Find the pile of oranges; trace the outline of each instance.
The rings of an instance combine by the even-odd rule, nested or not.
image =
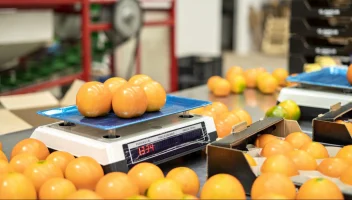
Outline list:
[[[287,86],[286,79],[288,75],[288,71],[286,69],[280,68],[275,69],[271,74],[267,72],[264,68],[252,68],[244,71],[241,67],[237,66],[232,66],[226,73],[225,79],[219,76],[213,76],[209,78],[207,84],[208,88],[214,95],[219,97],[228,96],[232,92],[236,94],[240,94],[247,88],[258,88],[262,93],[267,94],[272,94],[276,91],[279,86]]]
[[[268,179],[272,179],[273,174],[280,174],[289,177],[295,176],[300,174],[300,171],[318,171],[323,175],[315,179],[315,181],[309,181],[302,186],[300,190],[304,191],[304,195],[298,192],[296,199],[314,199],[318,198],[338,199],[342,198],[340,189],[338,188],[336,184],[322,177],[325,176],[332,178],[338,178],[343,183],[352,186],[352,145],[345,146],[339,150],[336,156],[330,157],[329,153],[326,147],[319,143],[312,141],[310,137],[301,132],[295,132],[288,135],[284,138],[279,138],[271,134],[263,134],[258,137],[255,142],[255,146],[261,149],[260,154],[261,156],[266,158],[260,167],[260,171],[263,175],[267,174]],[[257,166],[256,160],[245,152],[245,156],[250,166]],[[319,189],[324,191],[319,193],[319,190],[313,189],[319,185],[326,185]],[[292,199],[295,197],[286,193],[286,198]],[[336,196],[329,196],[329,194],[334,195]],[[292,194],[295,190],[291,190]],[[310,185],[308,186],[302,187],[305,185]]]
[[[153,112],[158,111],[166,104],[166,93],[161,84],[153,80],[147,75],[140,74],[132,76],[127,82],[125,79],[118,77],[111,78],[102,83],[96,81],[88,82],[81,86],[76,96],[76,104],[79,112],[86,117],[99,117],[108,114],[112,109],[117,116],[121,118],[132,118],[141,116],[146,112]]]
[[[220,102],[214,102],[210,105],[190,111],[190,113],[195,114],[212,117],[216,126],[217,134],[219,138],[222,138],[230,134],[233,126],[242,122],[246,122],[247,126],[248,126],[252,123],[252,119],[248,112],[243,109],[237,108],[231,111],[230,111],[226,105]]]
[[[101,165],[91,158],[86,156],[76,158],[69,153],[62,151],[49,152],[48,148],[39,140],[28,138],[16,144],[12,151],[10,162],[1,150],[0,153],[0,199],[199,199],[247,199],[244,188],[237,178],[227,174],[218,174],[211,177],[201,187],[198,175],[192,169],[185,167],[174,168],[165,175],[159,167],[150,163],[140,163],[131,168],[128,173],[112,172],[104,175]],[[325,178],[313,178],[304,183],[297,192],[289,176],[281,171],[268,171],[261,174],[254,182],[251,189],[251,199],[344,199],[340,190],[332,181]],[[263,134],[257,141],[255,145],[264,146],[279,140]],[[339,152],[349,164],[352,160],[352,146],[347,146]],[[301,142],[295,140],[303,137],[296,133],[296,137],[290,136],[285,142],[291,144],[293,148],[299,146]],[[350,172],[342,181],[351,185],[351,166],[342,173]],[[268,158],[278,155],[284,156],[283,154],[276,154]],[[301,158],[305,156],[298,156],[296,160]]]

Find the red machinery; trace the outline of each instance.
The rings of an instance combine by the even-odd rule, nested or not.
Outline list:
[[[81,31],[82,35],[81,39],[82,49],[82,72],[77,74],[67,76],[18,89],[8,92],[0,94],[1,95],[19,94],[33,92],[57,86],[65,85],[70,83],[77,79],[81,79],[89,82],[91,73],[91,32],[100,31],[105,31],[111,29],[112,25],[107,23],[101,23],[97,24],[90,21],[90,4],[112,4],[116,2],[116,0],[0,0],[0,8],[17,8],[21,9],[36,8],[59,8],[63,6],[70,6],[77,4],[81,4],[81,10],[80,14],[82,18],[82,22]],[[169,18],[163,21],[150,21],[144,22],[144,26],[170,26],[170,33],[169,31],[170,38],[170,91],[176,91],[178,87],[178,75],[177,61],[175,53],[175,0],[169,0],[171,6],[167,9],[143,9],[146,10],[168,12]],[[139,60],[141,55],[139,49],[138,51],[136,72],[139,73],[141,68]],[[165,2],[165,0],[140,0],[143,2]],[[117,75],[114,72],[114,66],[112,63],[111,70],[113,75]]]

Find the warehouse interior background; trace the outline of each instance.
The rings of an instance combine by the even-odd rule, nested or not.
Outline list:
[[[175,13],[175,55],[178,61],[178,67],[188,67],[191,58],[202,58],[204,62],[209,63],[213,62],[216,67],[222,66],[222,72],[228,67],[235,65],[246,67],[262,66],[270,70],[276,67],[287,67],[287,59],[286,52],[280,52],[274,56],[262,51],[261,38],[263,33],[264,13],[275,15],[288,9],[286,1],[252,0],[245,1],[237,0],[177,0],[174,5]],[[3,8],[0,13],[0,47],[2,56],[6,63],[2,62],[2,85],[8,82],[5,77],[13,72],[9,68],[19,65],[18,49],[22,48],[26,56],[30,57],[32,53],[43,47],[47,47],[53,44],[56,38],[61,35],[74,35],[77,30],[77,24],[80,24],[80,16],[58,12],[54,15],[51,9],[36,9],[30,6],[30,9],[17,10],[9,8]],[[170,39],[170,27],[161,25],[162,26],[143,26],[140,37],[140,49],[139,72],[149,75],[163,85],[167,91],[171,91],[170,84]],[[114,67],[118,76],[126,77],[131,59],[135,56],[134,51],[136,40],[132,38],[115,49]],[[141,1],[142,7],[150,9],[144,11],[144,21],[168,21],[169,12],[164,10],[170,9],[173,1],[165,0]],[[95,62],[92,66],[92,76],[103,76],[107,74],[106,69]],[[183,88],[199,83],[187,83],[187,78],[178,77],[184,84],[179,85]],[[70,16],[65,22],[59,20],[63,15]],[[56,96],[61,96],[60,90],[52,90]],[[288,29],[283,34],[288,37]],[[2,86],[2,91],[6,91],[6,86]],[[254,56],[256,59],[247,59]],[[136,72],[135,66],[132,73]],[[288,41],[284,42],[286,46]]]
[[[0,199],[239,199],[352,199],[352,0],[0,0]]]
[[[94,80],[103,82],[109,78],[116,76],[128,79],[136,74],[145,74],[161,84],[169,94],[198,86],[205,85],[210,77],[216,75],[224,77],[229,68],[237,66],[245,70],[252,68],[264,69],[270,73],[277,69],[284,69],[284,79],[289,75],[316,70],[331,66],[350,65],[350,22],[349,12],[350,0],[324,0],[320,1],[306,0],[295,1],[289,0],[113,0],[53,0],[49,1],[25,0],[0,0],[0,118],[7,120],[0,133],[6,133],[50,123],[49,119],[39,119],[36,111],[47,108],[75,105],[77,91],[84,82]],[[272,96],[263,96],[269,103],[261,108],[264,112],[275,103],[278,89]],[[249,87],[245,95],[251,93],[254,99],[256,91]],[[335,12],[339,6],[347,9]],[[328,27],[336,27],[340,32],[335,31]],[[235,98],[242,98],[240,94]]]

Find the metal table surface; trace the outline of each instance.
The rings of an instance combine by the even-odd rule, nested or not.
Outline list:
[[[218,98],[214,97],[208,90],[206,86],[200,86],[173,93],[175,95],[203,100],[215,101],[219,101],[227,105],[230,110],[239,107],[244,109],[249,112],[253,119],[253,121],[257,121],[264,116],[266,110],[276,104],[277,98],[277,94],[273,95],[264,95],[255,90],[248,89],[241,95],[236,95],[232,94],[228,97]],[[206,176],[207,172],[206,165],[206,156],[204,152],[198,152],[191,154],[159,165],[164,172],[165,173],[176,167],[183,166],[191,168],[196,172],[200,179],[201,185],[203,185],[207,177]],[[9,156],[14,145],[21,140],[30,137],[30,136],[34,129],[27,130],[0,136],[0,140],[3,145],[3,150],[7,156]],[[304,132],[311,134],[311,122],[300,122],[301,127]]]

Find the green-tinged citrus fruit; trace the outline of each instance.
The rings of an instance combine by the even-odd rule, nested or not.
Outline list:
[[[289,115],[287,111],[287,110],[280,106],[275,106],[271,108],[266,112],[265,116],[268,117],[281,117],[285,119],[289,119]]]
[[[296,120],[298,120],[300,118],[301,112],[299,107],[294,101],[290,100],[286,100],[282,102],[278,105],[284,108],[288,113],[289,117],[289,119]]]
[[[238,76],[233,76],[230,80],[231,90],[232,92],[238,94],[243,93],[244,89],[245,91],[246,85],[246,79],[241,75],[236,75]]]

